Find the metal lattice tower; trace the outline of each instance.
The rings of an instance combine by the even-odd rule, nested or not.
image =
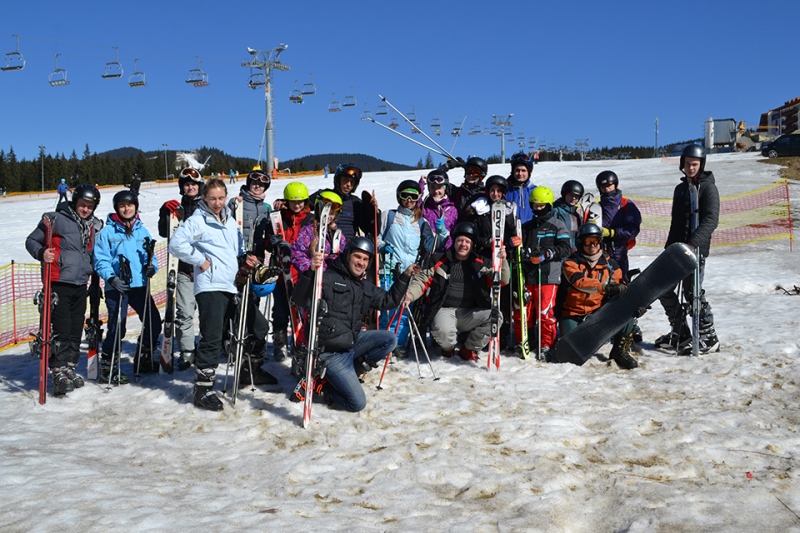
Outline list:
[[[491,124],[500,127],[501,147],[501,163],[506,163],[505,154],[505,128],[514,126],[511,122],[511,117],[513,117],[513,113],[508,115],[503,117],[499,117],[496,115],[492,114],[493,120]]]

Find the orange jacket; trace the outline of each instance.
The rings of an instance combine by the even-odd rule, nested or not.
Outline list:
[[[611,279],[613,283],[623,283],[622,271],[605,251],[596,264],[592,269],[586,260],[577,252],[565,260],[562,266],[562,283],[559,292],[564,291],[564,297],[561,314],[562,317],[580,317],[588,315],[600,308],[605,300],[604,287]]]

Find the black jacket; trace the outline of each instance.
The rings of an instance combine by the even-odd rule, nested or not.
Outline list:
[[[569,233],[563,223],[558,218],[554,217],[552,212],[542,217],[535,216],[528,222],[522,225],[523,250],[533,255],[548,254],[550,257],[540,264],[536,265],[529,262],[523,262],[523,272],[525,276],[525,283],[529,285],[535,285],[539,283],[556,285],[560,284],[562,261],[571,254]]]
[[[475,250],[478,255],[487,256],[491,256],[492,228],[491,211],[483,214],[478,214],[473,207],[472,203],[476,201],[482,197],[486,198],[487,203],[490,202],[485,193],[481,192],[471,198],[464,210],[464,215],[459,219],[470,222],[476,226],[478,233],[475,243]],[[505,225],[503,231],[503,243],[508,244],[509,240],[516,232],[516,225],[515,204],[506,203],[506,208]]]
[[[373,309],[386,310],[393,309],[399,306],[405,294],[410,278],[404,273],[398,277],[388,292],[376,286],[370,281],[353,277],[345,265],[342,255],[333,261],[324,273],[322,287],[321,319],[318,334],[320,353],[329,352],[345,352],[353,348],[364,321],[364,317]],[[293,293],[292,300],[300,306],[310,307],[314,284],[314,271],[309,269],[300,276]]]
[[[182,194],[178,218],[181,222],[188,219],[194,213],[203,197],[199,194],[192,198]],[[161,237],[166,239],[170,238],[169,229],[171,213],[163,204],[159,211],[158,232]],[[184,273],[191,279],[193,279],[194,266],[192,265],[179,260],[178,271]]]
[[[702,256],[707,257],[709,253],[712,235],[718,224],[720,207],[719,194],[712,171],[705,171],[689,184],[686,177],[681,178],[681,182],[674,190],[670,227],[665,248],[676,242],[686,243],[699,248]],[[693,235],[691,229],[691,215],[689,186],[696,187],[698,191],[699,225]]]

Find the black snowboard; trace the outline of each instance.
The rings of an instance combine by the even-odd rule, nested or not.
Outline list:
[[[638,276],[630,284],[627,292],[622,296],[605,304],[569,333],[558,341],[555,349],[558,360],[563,363],[582,365],[594,355],[602,345],[606,342],[632,319],[640,308],[648,306],[659,297],[693,272],[697,263],[695,254],[688,245],[681,243],[674,243],[663,252]]]

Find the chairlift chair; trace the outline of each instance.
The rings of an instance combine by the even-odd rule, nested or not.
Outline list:
[[[440,129],[442,125],[441,121],[437,115],[430,123],[430,127],[435,130],[436,129]]]
[[[115,61],[107,62],[104,68],[104,73],[102,74],[102,78],[109,79],[120,78],[123,74],[123,68],[119,62],[118,51],[118,47],[114,47],[115,53]]]
[[[67,79],[67,70],[58,67],[57,62],[58,58],[60,54],[55,54],[55,67],[53,72],[49,75],[48,79],[51,86],[64,86],[69,84],[69,81]]]
[[[196,56],[197,58],[197,68],[189,70],[188,76],[185,83],[192,84],[196,87],[203,87],[209,85],[208,78],[207,74],[200,69],[200,56]]]
[[[462,128],[462,121],[456,121],[452,129],[451,134],[452,136],[456,137],[460,136],[460,135]]]
[[[0,68],[1,70],[5,71],[22,70],[25,66],[25,60],[23,56],[19,51],[19,35],[14,34],[17,43],[15,51],[5,54],[4,61],[4,66]]]
[[[137,57],[134,61],[134,71],[129,78],[129,85],[132,87],[141,87],[146,86],[145,76],[145,72],[140,72],[136,70],[136,66],[138,61]]]
[[[384,104],[379,104],[377,107],[375,114],[378,116],[383,116],[388,115],[388,109],[386,105]]]
[[[294,103],[299,104],[303,104],[303,96],[301,91],[296,88],[297,80],[295,80],[292,92],[290,93],[289,100]]]
[[[362,121],[368,121],[372,120],[372,114],[367,108],[367,104],[365,101],[364,105],[364,109],[360,117]]]
[[[329,113],[330,112],[339,112],[341,111],[341,107],[339,102],[335,99],[335,93],[333,93],[332,96],[332,101],[328,108]]]
[[[407,118],[409,122],[414,123],[416,122],[417,118],[415,112],[414,106],[412,104],[412,111],[406,115]],[[414,131],[413,127],[411,131]]]
[[[351,93],[350,95],[345,97],[342,103],[342,107],[351,107],[355,106],[357,102],[355,97],[353,93],[353,89],[351,86]]]
[[[468,135],[473,136],[481,133],[481,129],[480,124],[478,121],[477,123],[473,123],[468,134]]]
[[[263,71],[250,67],[250,75],[248,81],[248,86],[254,90],[258,87],[266,85],[266,77]]]
[[[303,95],[314,95],[316,92],[316,88],[313,82],[312,73],[309,73],[310,81],[306,83],[302,86],[301,93]]]
[[[398,119],[397,117],[392,117],[391,121],[389,125],[391,128],[396,130],[399,126]]]
[[[434,128],[433,133],[434,135],[441,136],[442,132],[443,131],[439,128],[435,129]]]

